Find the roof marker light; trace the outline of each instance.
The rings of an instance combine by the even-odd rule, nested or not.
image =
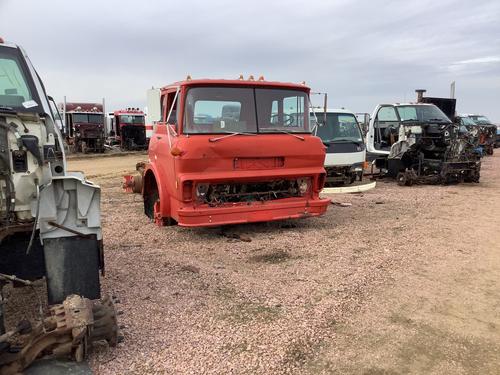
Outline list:
[[[244,78],[243,74],[240,74],[239,76],[239,80],[244,80]]]
[[[250,75],[248,79],[250,81],[254,81],[254,76],[252,75]]]
[[[191,75],[188,74],[186,78],[187,81],[191,80],[191,78],[192,80]]]
[[[263,75],[261,75],[258,80],[259,81],[265,81],[265,79]]]
[[[0,39],[0,43],[4,43],[4,40],[1,36]]]

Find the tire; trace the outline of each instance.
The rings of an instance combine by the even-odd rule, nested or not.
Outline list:
[[[159,194],[158,190],[153,190],[144,200],[144,210],[146,215],[159,226],[172,226],[178,224],[173,218],[169,217],[159,217],[156,215],[155,208],[156,205],[159,205],[160,200],[159,198]]]
[[[154,220],[154,206],[157,201],[159,201],[159,194],[157,190],[151,191],[148,196],[144,198],[144,213],[152,220]]]
[[[409,174],[410,173],[404,172],[399,172],[396,178],[399,186],[412,186],[413,184],[413,180]]]
[[[396,179],[399,186],[405,186],[406,184],[406,174],[403,172],[399,172],[397,175]]]

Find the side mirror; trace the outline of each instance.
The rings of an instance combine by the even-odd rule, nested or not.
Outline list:
[[[152,122],[156,122],[160,121],[162,116],[161,111],[161,94],[160,89],[154,89],[154,88],[147,91],[147,98],[148,116],[148,120]]]

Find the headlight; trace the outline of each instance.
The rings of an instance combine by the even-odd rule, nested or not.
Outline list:
[[[297,183],[299,190],[300,194],[302,194],[302,195],[306,193],[309,187],[309,180],[307,179],[299,179],[298,178]]]
[[[207,193],[209,188],[209,184],[198,184],[196,188],[196,194],[198,198],[203,198],[205,197]]]

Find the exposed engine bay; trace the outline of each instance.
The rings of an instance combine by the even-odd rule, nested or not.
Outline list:
[[[66,355],[81,361],[93,339],[104,339],[116,343],[117,328],[114,308],[108,298],[101,301],[100,273],[104,271],[104,262],[100,213],[100,187],[86,180],[82,172],[67,172],[62,135],[55,120],[60,117],[53,99],[46,95],[43,84],[23,50],[12,43],[0,43],[0,59],[10,67],[4,70],[0,90],[0,374],[17,374],[39,357],[45,355]],[[4,326],[5,302],[3,288],[8,282],[16,286],[31,287],[34,280],[41,280],[46,286],[50,317],[44,318],[43,305],[40,300],[40,322],[33,330],[30,322],[22,321],[15,329]]]
[[[450,122],[429,122],[423,123],[414,121],[401,124],[399,128],[399,140],[393,144],[387,162],[388,173],[396,177],[400,185],[410,185],[414,183],[431,183],[478,182],[480,177],[480,170],[481,164],[475,148],[473,137],[469,132],[461,132],[459,126]]]
[[[311,183],[310,178],[301,178],[291,180],[281,179],[277,180],[242,183],[219,183],[215,184],[205,183],[200,183],[196,185],[196,196],[198,202],[214,207],[223,205],[227,203],[244,203],[259,202],[304,196],[309,190]]]

